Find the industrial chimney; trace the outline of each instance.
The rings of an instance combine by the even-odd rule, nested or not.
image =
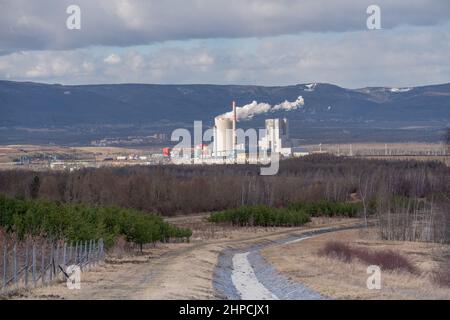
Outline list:
[[[233,151],[233,156],[236,157],[237,139],[236,126],[237,118],[237,114],[236,105],[235,101],[232,102],[233,120]]]

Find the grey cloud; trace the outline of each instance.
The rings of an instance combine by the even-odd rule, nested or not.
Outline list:
[[[244,47],[237,43],[231,43],[225,50],[220,46],[204,41],[200,41],[188,48],[180,44],[171,44],[146,52],[130,49],[115,51],[112,47],[103,54],[89,49],[82,49],[67,51],[31,51],[0,56],[0,78],[11,78],[19,80],[71,83],[117,83],[128,82],[151,83],[213,83],[279,85],[313,82],[328,82],[350,87],[377,86],[386,86],[402,87],[435,83],[450,82],[450,65],[447,60],[450,50],[450,35],[447,27],[416,27],[411,30],[405,27],[394,31],[372,32],[363,31],[343,33],[330,39],[327,35],[271,37],[255,40],[251,46]]]
[[[35,50],[72,49],[95,45],[120,46],[138,45],[170,40],[221,38],[267,37],[279,35],[296,34],[304,32],[322,32],[326,31],[339,32],[365,29],[366,25],[366,7],[375,2],[382,8],[382,27],[387,29],[403,25],[434,25],[450,20],[450,2],[445,0],[339,0],[244,0],[101,0],[97,1],[83,0],[57,0],[0,0],[0,50]],[[67,5],[77,3],[82,9],[82,30],[67,30],[65,26]]]

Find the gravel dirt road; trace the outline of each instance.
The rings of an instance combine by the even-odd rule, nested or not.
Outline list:
[[[257,231],[249,229],[240,231],[234,234],[232,238],[207,240],[189,243],[167,244],[162,244],[152,249],[144,255],[120,259],[110,259],[102,266],[97,267],[82,274],[81,290],[69,290],[63,282],[57,283],[53,285],[22,292],[13,298],[26,299],[210,299],[227,297],[217,290],[216,281],[217,267],[221,260],[219,256],[223,253],[230,250],[244,252],[248,248],[262,246],[279,241],[294,240],[302,233],[318,226],[297,228],[282,228],[261,230]],[[350,221],[341,221],[337,223],[333,220],[328,225],[339,225],[348,224]],[[249,253],[248,259],[254,262],[255,256]],[[321,223],[320,227],[328,226]],[[242,265],[243,269],[250,266]],[[233,286],[231,279],[229,285]]]

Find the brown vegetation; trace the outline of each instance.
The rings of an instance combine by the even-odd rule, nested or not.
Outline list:
[[[375,227],[367,230],[351,230],[334,232],[292,243],[268,247],[262,250],[264,258],[280,272],[290,279],[302,283],[310,288],[319,292],[328,297],[337,299],[450,299],[450,290],[445,286],[437,284],[434,271],[446,261],[445,252],[449,251],[450,245],[420,242],[394,241],[380,239],[379,232]],[[330,242],[351,243],[352,248],[360,249],[364,251],[375,252],[393,251],[408,259],[414,266],[416,270],[414,273],[392,270],[382,269],[381,290],[368,290],[367,285],[367,280],[369,276],[367,272],[368,263],[356,258],[349,262],[326,255],[316,254]]]
[[[379,215],[380,231],[385,239],[414,240],[441,242],[450,242],[450,211],[448,207],[450,188],[448,181],[450,169],[441,163],[435,162],[371,160],[323,155],[315,155],[299,159],[290,159],[281,162],[278,176],[259,176],[259,166],[251,165],[178,166],[174,165],[139,167],[86,169],[70,173],[62,172],[0,171],[0,192],[18,198],[41,198],[70,203],[85,203],[99,205],[113,205],[147,211],[155,211],[167,216],[191,213],[217,211],[247,205],[263,204],[275,207],[285,206],[293,202],[322,200],[342,202],[355,200],[351,195],[357,195],[359,200],[363,200],[365,216]]]
[[[439,285],[443,287],[450,287],[450,262],[445,262],[447,263],[442,263],[439,268],[434,271],[433,276],[434,281]]]
[[[334,241],[328,241],[319,252],[320,255],[325,255],[329,257],[341,259],[346,262],[350,262],[354,259],[358,259],[361,261],[370,265],[374,265],[378,266],[383,270],[400,270],[412,273],[416,272],[416,269],[412,263],[405,257],[399,253],[392,250],[370,250],[366,248],[357,248],[345,243]]]

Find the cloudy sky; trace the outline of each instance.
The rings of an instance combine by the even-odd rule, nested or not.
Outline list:
[[[315,82],[328,82],[347,87],[384,86],[402,87],[450,82],[450,0],[208,0],[0,0],[0,79],[9,80],[72,84],[111,83],[196,83],[282,85]],[[81,8],[81,30],[70,30],[66,28],[67,7],[74,4]],[[381,30],[367,30],[367,6],[375,4],[381,8]]]

